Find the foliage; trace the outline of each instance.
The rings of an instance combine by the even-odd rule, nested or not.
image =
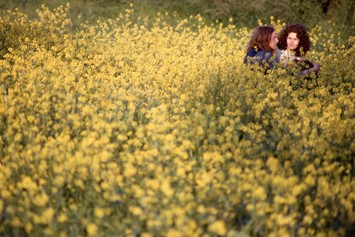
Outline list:
[[[232,18],[233,23],[239,27],[254,27],[260,19],[267,22],[270,16],[274,16],[284,22],[297,22],[302,23],[311,29],[320,24],[324,28],[329,28],[333,29],[333,35],[337,32],[343,32],[342,39],[346,39],[354,35],[355,11],[355,2],[351,0],[298,0],[294,1],[282,0],[277,1],[269,0],[160,0],[57,0],[48,1],[44,0],[33,1],[25,0],[14,0],[0,3],[0,9],[11,9],[18,8],[26,12],[31,18],[35,12],[42,4],[46,4],[50,9],[54,9],[59,5],[64,5],[68,3],[72,6],[68,14],[75,26],[79,25],[86,21],[95,23],[99,18],[108,19],[113,19],[117,18],[119,14],[123,14],[126,8],[133,4],[135,19],[139,16],[147,17],[153,21],[156,16],[159,12],[163,13],[167,12],[174,13],[173,19],[165,18],[171,25],[177,18],[182,19],[197,15],[201,15],[209,22],[220,21],[224,23],[229,23]]]
[[[117,18],[90,24],[74,25],[69,16],[69,5],[52,10],[44,6],[37,11],[38,18],[30,19],[18,11],[9,11],[0,18],[2,50],[0,69],[0,236],[7,236],[275,236],[350,236],[354,234],[355,216],[355,143],[354,36],[342,45],[337,34],[328,34],[320,25],[310,31],[315,51],[308,54],[309,59],[316,60],[322,66],[319,75],[307,78],[290,76],[286,70],[279,68],[264,74],[255,67],[243,65],[244,49],[252,31],[229,24],[210,25],[199,15],[170,24],[173,14],[160,14],[152,21],[142,18],[136,20],[134,8],[128,8]],[[280,28],[282,23],[271,18],[271,23]]]
[[[266,20],[271,15],[276,16],[283,21],[290,22],[302,22],[313,27],[317,23],[321,20],[331,20],[341,25],[352,23],[354,24],[354,10],[355,5],[353,1],[349,0],[336,0],[332,1],[324,0],[317,0],[301,1],[303,0],[292,1],[280,0],[282,1],[263,0],[265,1],[245,0],[185,0],[184,2],[192,4],[199,9],[203,9],[215,19],[219,19],[229,17],[233,17],[241,22],[250,21],[254,26],[258,19]]]

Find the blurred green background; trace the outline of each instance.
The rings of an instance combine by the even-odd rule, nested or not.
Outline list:
[[[271,0],[6,0],[0,1],[0,11],[17,8],[26,12],[31,16],[35,16],[35,10],[44,4],[50,8],[65,4],[69,2],[71,6],[71,16],[79,23],[77,17],[80,16],[81,21],[86,20],[90,22],[96,21],[99,18],[114,18],[118,16],[119,12],[123,12],[128,5],[132,3],[136,14],[143,16],[153,16],[160,12],[176,12],[176,16],[184,18],[194,15],[200,14],[208,21],[213,21],[218,20],[223,22],[232,17],[236,26],[243,26],[252,27],[257,25],[258,18],[267,23],[270,16],[274,16],[275,18],[287,23],[296,22],[302,23],[311,28],[317,24],[324,26],[330,25],[338,30],[352,35],[354,31],[354,21],[355,1],[351,0],[278,0],[279,1]]]
[[[124,14],[126,9],[135,9],[131,14],[133,23],[141,24],[138,19],[153,22],[158,13],[164,13],[169,12],[168,16],[164,16],[164,20],[172,25],[176,24],[179,20],[188,18],[191,16],[201,15],[207,23],[227,23],[231,22],[238,27],[244,27],[253,28],[258,25],[258,20],[260,20],[265,24],[270,23],[270,16],[282,23],[292,23],[296,22],[304,24],[309,30],[319,26],[326,30],[327,34],[331,34],[338,35],[341,42],[347,42],[350,36],[354,36],[355,8],[355,0],[349,0],[267,0],[4,0],[0,2],[0,16],[5,14],[7,10],[12,10],[17,9],[25,13],[31,18],[36,17],[36,9],[39,9],[43,5],[51,9],[56,8],[61,5],[70,4],[69,16],[73,22],[73,26],[79,28],[82,23],[95,24],[98,20],[115,19],[121,14]]]

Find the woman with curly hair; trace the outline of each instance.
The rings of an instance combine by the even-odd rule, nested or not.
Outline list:
[[[308,75],[314,72],[317,73],[319,70],[319,65],[314,62],[307,60],[302,59],[310,49],[311,43],[309,36],[306,29],[303,25],[295,23],[297,24],[291,24],[285,27],[279,34],[279,38],[278,47],[281,51],[280,62],[286,66],[294,62],[301,67],[302,75]]]
[[[278,58],[276,54],[278,39],[275,30],[272,26],[257,26],[254,30],[250,40],[247,46],[247,53],[244,59],[244,63],[258,64],[259,65],[265,67],[265,69],[271,69],[275,67],[276,63],[278,63]]]

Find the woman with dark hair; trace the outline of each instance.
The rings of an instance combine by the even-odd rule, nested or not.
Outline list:
[[[275,30],[272,26],[257,26],[254,30],[250,40],[247,46],[247,53],[244,59],[245,64],[249,63],[253,64],[257,64],[266,68],[267,69],[271,69],[275,67],[276,63],[278,63],[278,58],[276,54],[278,39]]]
[[[290,24],[283,29],[279,34],[279,38],[278,47],[281,50],[280,61],[284,66],[290,65],[293,61],[299,66],[301,66],[301,75],[308,75],[315,72],[316,74],[319,70],[319,65],[314,62],[307,60],[302,59],[310,49],[311,43],[309,36],[306,29],[303,25],[299,24]]]

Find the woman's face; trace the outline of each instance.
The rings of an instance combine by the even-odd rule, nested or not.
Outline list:
[[[271,38],[269,44],[270,48],[274,50],[276,50],[277,46],[277,44],[279,41],[275,32],[273,32],[271,36]]]
[[[298,46],[300,41],[299,38],[298,38],[296,33],[292,32],[291,31],[288,35],[287,40],[287,49],[292,51],[296,49],[297,49]]]

